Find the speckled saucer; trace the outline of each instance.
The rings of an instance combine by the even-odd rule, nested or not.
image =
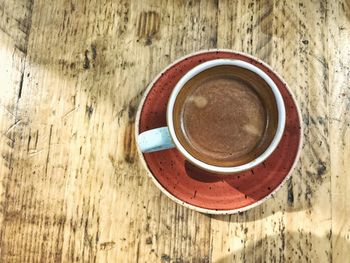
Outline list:
[[[139,151],[142,160],[149,172],[150,177],[160,190],[177,203],[200,212],[214,214],[227,214],[241,212],[256,206],[272,196],[282,185],[290,175],[299,157],[301,148],[302,134],[300,113],[292,94],[283,80],[269,66],[255,58],[245,54],[226,50],[209,50],[191,54],[178,60],[161,72],[149,86],[142,100],[137,114],[135,131],[136,135],[150,129],[166,126],[166,109],[168,99],[175,85],[182,76],[188,71],[199,64],[212,59],[225,58],[244,60],[258,67],[268,74],[278,87],[284,99],[286,110],[286,125],[283,137],[278,147],[268,159],[260,165],[251,170],[236,174],[222,175],[209,173],[201,170],[188,163],[180,153],[175,149],[143,154]]]

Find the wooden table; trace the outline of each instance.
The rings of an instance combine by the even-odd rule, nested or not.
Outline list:
[[[231,1],[227,0],[121,1],[94,1],[0,0],[0,227],[0,262],[284,262],[346,262],[350,256],[350,52],[350,1]],[[247,212],[229,216],[209,216],[195,212],[175,204],[158,190],[147,176],[135,149],[134,128],[135,111],[145,87],[163,68],[176,59],[188,53],[209,48],[227,48],[249,53],[267,62],[283,76],[295,94],[301,108],[304,125],[304,142],[301,159],[291,178],[274,198]]]

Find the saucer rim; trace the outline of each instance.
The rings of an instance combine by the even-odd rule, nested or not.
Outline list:
[[[285,183],[291,176],[300,158],[303,141],[303,126],[300,109],[294,94],[281,76],[267,64],[258,58],[246,53],[229,49],[206,49],[190,53],[175,60],[161,71],[147,86],[141,99],[136,113],[134,134],[136,141],[139,134],[140,119],[145,100],[152,89],[155,83],[165,72],[178,63],[190,57],[201,54],[217,52],[224,52],[241,55],[254,60],[264,66],[279,78],[286,88],[290,95],[296,108],[298,115],[300,128],[299,131],[300,138],[296,156],[292,165],[287,174],[277,187],[270,193],[261,199],[249,205],[239,208],[227,210],[223,209],[210,209],[196,206],[183,201],[173,195],[164,188],[159,182],[150,170],[142,152],[141,151],[137,143],[136,144],[137,151],[142,164],[147,172],[147,174],[158,188],[164,194],[173,201],[185,207],[196,211],[202,213],[216,215],[223,215],[240,213],[258,206],[275,195],[275,194]]]

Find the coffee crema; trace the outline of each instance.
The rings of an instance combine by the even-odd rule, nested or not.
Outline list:
[[[264,152],[271,142],[275,134],[277,126],[277,105],[272,91],[262,78],[249,70],[234,66],[218,66],[213,68],[203,71],[187,82],[178,95],[175,104],[173,113],[175,132],[180,142],[187,151],[196,158],[208,164],[223,166],[235,166],[249,162]]]

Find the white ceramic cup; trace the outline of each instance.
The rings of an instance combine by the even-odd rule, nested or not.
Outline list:
[[[218,173],[236,173],[251,169],[261,163],[269,157],[277,147],[282,137],[285,125],[286,118],[285,113],[285,108],[283,98],[277,86],[267,74],[257,67],[245,61],[229,59],[215,59],[201,64],[188,71],[179,81],[176,85],[171,94],[168,102],[166,115],[167,119],[167,126],[146,131],[138,135],[137,139],[140,150],[145,153],[168,149],[176,147],[179,152],[189,161],[193,164],[207,171]],[[224,65],[230,65],[246,69],[258,75],[267,83],[274,95],[276,101],[278,113],[278,122],[275,135],[271,143],[263,153],[250,162],[236,166],[228,167],[212,165],[204,162],[196,158],[187,151],[181,144],[176,135],[173,120],[173,111],[176,98],[180,91],[189,80],[203,71],[213,67],[221,66]]]

